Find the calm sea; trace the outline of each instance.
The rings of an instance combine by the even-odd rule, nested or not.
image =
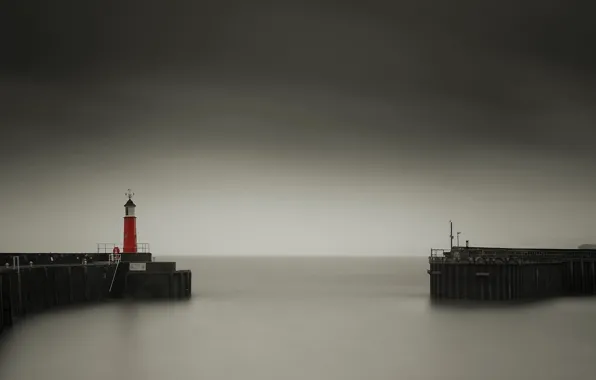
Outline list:
[[[0,343],[0,380],[42,379],[47,380],[141,380],[202,379],[272,380],[293,379],[347,380],[483,379],[594,379],[596,375],[596,299],[566,299],[516,306],[436,306],[429,302],[425,258],[177,258],[180,268],[193,269],[193,297],[189,302],[115,303],[45,313],[20,324],[5,335]]]

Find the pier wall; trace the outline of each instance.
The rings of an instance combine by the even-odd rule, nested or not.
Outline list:
[[[157,298],[168,299],[179,299],[189,297],[191,292],[191,272],[187,270],[172,272],[159,271],[145,272],[129,272],[126,277],[124,296],[139,299],[153,299]]]
[[[121,262],[120,264],[125,274],[122,278],[122,290],[120,294],[122,297],[138,299],[181,299],[190,297],[191,293],[191,286],[192,274],[190,270],[176,270],[176,262],[149,262],[145,263],[131,262]]]
[[[0,321],[0,331],[27,316],[57,307],[69,305],[103,301],[110,298],[109,288],[115,271],[115,266],[106,264],[89,265],[73,264],[56,264],[52,265],[25,267],[14,269],[0,268],[0,307],[2,311]]]
[[[457,263],[431,263],[430,268],[430,277],[431,297],[441,299],[498,300],[517,300],[535,298],[560,296],[564,294],[565,281],[562,264],[523,263],[519,264],[489,264]]]
[[[176,270],[176,262],[140,262],[138,257],[117,263],[106,261],[102,255],[88,254],[0,254],[0,293],[0,333],[21,319],[31,315],[62,306],[101,302],[116,298],[156,298],[179,299],[189,298],[191,294],[191,270]],[[149,255],[145,259],[152,260]]]
[[[583,260],[572,260],[563,264],[562,266],[565,288],[565,293],[569,295],[596,295],[596,259],[589,259]]]
[[[430,294],[432,299],[456,299],[489,301],[526,300],[566,296],[596,295],[596,252],[561,252],[557,251],[535,252],[502,249],[496,250],[486,249],[481,252],[462,249],[459,255],[432,256],[429,259]]]

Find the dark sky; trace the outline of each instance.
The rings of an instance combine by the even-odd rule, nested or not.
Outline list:
[[[155,254],[427,254],[429,247],[447,247],[449,218],[473,245],[570,247],[596,241],[595,169],[596,73],[594,6],[588,1],[329,1],[261,2],[139,1],[21,1],[0,4],[0,123],[2,127],[0,158],[0,251],[94,251],[96,242],[121,242],[124,193],[129,186],[137,193],[139,240],[151,243]]]

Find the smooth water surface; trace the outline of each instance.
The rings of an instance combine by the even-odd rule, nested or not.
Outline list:
[[[93,380],[239,379],[244,380],[316,379],[325,380],[371,379],[386,380],[407,379],[593,379],[596,374],[596,298],[566,299],[517,306],[431,305],[428,296],[427,262],[425,258],[188,258],[176,258],[179,268],[193,269],[193,298],[187,302],[113,303],[48,312],[21,323],[2,337],[0,344],[0,379]]]

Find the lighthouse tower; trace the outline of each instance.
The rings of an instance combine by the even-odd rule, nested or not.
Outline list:
[[[129,198],[125,205],[124,228],[123,253],[137,253],[137,242],[136,221],[135,210],[136,206],[132,200],[133,194],[129,188],[128,191],[125,195]]]

